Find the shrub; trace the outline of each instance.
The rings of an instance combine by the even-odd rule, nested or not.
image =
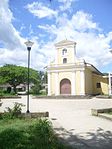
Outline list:
[[[0,94],[1,98],[3,95],[3,91],[4,90],[0,89]]]
[[[25,137],[24,137],[23,133],[19,130],[12,128],[6,128],[5,130],[0,133],[0,148],[3,149],[19,149],[24,147],[24,144],[21,142],[25,142],[23,141]]]
[[[30,93],[35,94],[39,94],[39,93],[41,89],[41,85],[39,84],[35,84],[31,89]]]
[[[20,116],[22,109],[22,108],[24,105],[20,103],[15,102],[14,105],[14,107],[13,108],[7,107],[6,106],[7,111],[4,111],[3,118],[8,119],[18,118]]]
[[[53,130],[51,126],[51,124],[47,119],[43,120],[41,119],[39,120],[38,120],[36,124],[34,126],[30,128],[31,132],[31,138],[30,138],[34,144],[37,144],[40,148],[41,149],[45,149],[43,148],[48,149],[49,149],[51,145],[53,142],[54,138],[53,134]]]

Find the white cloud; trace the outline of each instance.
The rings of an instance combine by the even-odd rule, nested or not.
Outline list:
[[[13,14],[9,8],[9,4],[8,6],[9,1],[7,0],[5,0],[0,3],[1,4],[0,11],[0,45],[2,45],[2,47],[0,49],[0,66],[6,64],[14,64],[24,66],[28,67],[27,66],[27,50],[24,44],[24,41],[28,40],[21,37],[19,32],[15,29],[12,23],[13,15]],[[39,50],[38,38],[32,36],[31,40],[35,42],[34,46],[32,47],[31,54],[31,67],[36,69],[40,69],[44,67],[46,64],[48,60],[47,61],[47,56],[44,54],[42,54],[46,51],[41,52],[43,51]],[[33,30],[31,24],[29,28],[30,34],[32,34]],[[25,27],[23,23],[21,30],[25,28]]]
[[[62,3],[64,3],[59,7],[61,11],[70,10],[71,10],[72,1],[73,2],[77,1],[75,0],[57,0]]]
[[[1,11],[0,16],[0,42],[2,45],[2,47],[0,49],[1,52],[0,57],[0,65],[8,64],[8,63],[20,65],[23,65],[24,62],[24,66],[27,61],[26,57],[27,55],[24,49],[25,49],[24,43],[25,39],[22,38],[19,33],[14,27],[12,23],[13,17],[13,15],[9,8],[9,0],[5,0],[1,2],[0,3],[1,7],[0,8],[0,13]]]
[[[67,38],[68,40],[72,40],[77,42],[76,53],[77,53],[77,57],[82,58],[83,58],[87,61],[85,62],[91,63],[96,66],[96,67],[101,68],[106,65],[112,62],[112,56],[109,52],[109,51],[112,47],[111,47],[110,43],[112,40],[112,32],[107,33],[109,34],[104,34],[100,28],[99,27],[97,23],[93,21],[92,16],[91,14],[88,14],[82,11],[80,11],[73,15],[71,19],[67,19],[69,18],[65,15],[58,17],[57,23],[56,25],[50,25],[40,26],[38,27],[46,31],[51,35],[49,36],[53,36],[55,35],[56,39],[55,37],[54,43]]]
[[[20,32],[16,31],[12,24],[13,15],[9,8],[8,1],[9,0],[5,0],[1,2],[0,13],[1,11],[0,16],[0,40],[5,46],[5,48],[7,48],[11,50],[15,50],[14,49],[18,47],[16,46],[22,46],[22,38],[20,38],[19,33]]]
[[[44,5],[44,4],[38,2],[34,2],[32,3],[27,5],[26,7],[29,11],[31,13],[35,16],[39,18],[45,18],[45,17],[49,18],[56,17],[58,13],[58,12],[51,9],[45,6]]]
[[[92,15],[91,15],[87,13],[82,12],[84,11],[78,11],[74,16],[73,14],[72,18],[71,22],[72,20],[72,26],[73,24],[74,28],[80,31],[86,31],[88,29],[97,29],[98,31],[99,27],[98,29],[98,24],[92,21]]]

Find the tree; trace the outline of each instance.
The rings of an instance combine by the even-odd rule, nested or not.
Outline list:
[[[19,66],[7,64],[5,66],[1,67],[0,68],[0,84],[10,83],[9,84],[13,87],[15,94],[16,92],[16,87],[21,84],[27,84],[27,78],[28,72],[26,71],[28,71],[26,67]],[[30,83],[37,84],[41,83],[40,82],[40,77],[38,71],[35,70],[30,68]]]

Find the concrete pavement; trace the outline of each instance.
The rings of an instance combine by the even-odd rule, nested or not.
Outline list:
[[[111,108],[112,106],[112,100],[110,99],[95,99],[97,98],[91,99],[64,99],[66,100],[60,99],[34,99],[30,96],[30,111],[33,112],[43,112],[48,111],[50,115],[50,119],[51,119],[56,132],[68,142],[73,146],[75,146],[81,149],[112,149],[112,122],[98,117],[91,116],[91,109],[94,108]],[[22,96],[22,98],[20,99],[4,99],[2,100],[3,104],[0,108],[0,112],[2,112],[5,108],[6,107],[11,107],[13,106],[13,102],[18,102],[22,103],[26,106],[26,96]],[[23,107],[23,112],[25,112],[27,107]]]

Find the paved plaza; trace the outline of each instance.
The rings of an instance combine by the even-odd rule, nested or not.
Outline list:
[[[95,98],[91,99],[44,99],[34,99],[30,96],[30,111],[33,112],[43,112],[48,111],[49,113],[50,118],[56,131],[67,141],[74,146],[74,144],[80,149],[112,149],[112,123],[111,121],[100,118],[99,117],[91,116],[91,109],[94,108],[111,108],[112,106],[112,99],[99,99]],[[22,96],[22,98],[18,99],[4,99],[2,100],[3,104],[0,108],[0,112],[4,111],[6,106],[7,107],[12,107],[14,102],[24,103],[22,104],[26,105],[26,101],[27,97],[26,96]],[[23,112],[25,112],[27,107],[23,107]]]

